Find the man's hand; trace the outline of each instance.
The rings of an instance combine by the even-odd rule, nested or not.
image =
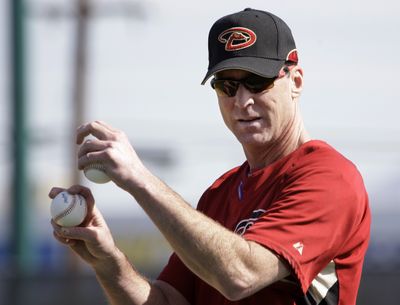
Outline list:
[[[52,222],[54,237],[60,242],[69,246],[85,261],[94,267],[101,267],[101,265],[106,259],[118,256],[119,255],[119,251],[115,245],[113,238],[107,225],[99,210],[95,206],[95,202],[91,192],[87,187],[76,185],[66,190],[67,191],[72,194],[80,194],[85,198],[88,206],[88,212],[84,221],[80,226],[74,227],[62,227],[58,225],[53,221]],[[65,190],[65,189],[55,187],[50,190],[49,197],[53,198],[59,193]]]
[[[141,178],[146,170],[130,143],[127,137],[123,132],[112,127],[101,121],[94,121],[80,126],[77,130],[77,136],[76,141],[78,145],[82,144],[78,153],[78,168],[82,169],[86,166],[92,163],[100,163],[105,167],[105,171],[118,186],[125,190],[133,186],[135,187],[140,186]],[[89,135],[96,137],[83,141]]]
[[[92,266],[96,273],[98,279],[105,291],[110,301],[110,304],[117,305],[141,305],[148,304],[187,305],[189,304],[183,296],[174,288],[168,284],[160,281],[153,285],[137,272],[125,256],[116,246],[107,224],[99,211],[95,206],[94,199],[89,189],[82,186],[76,185],[66,190],[72,194],[80,194],[86,199],[88,206],[88,213],[86,218],[80,226],[76,227],[61,227],[52,221],[52,225],[54,229],[54,236],[60,242],[67,245],[85,261]],[[49,193],[49,197],[52,198],[66,189],[54,187]]]

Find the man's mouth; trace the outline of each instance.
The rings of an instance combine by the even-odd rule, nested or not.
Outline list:
[[[248,123],[255,122],[261,119],[260,117],[256,117],[252,118],[240,119],[238,120],[239,122]]]

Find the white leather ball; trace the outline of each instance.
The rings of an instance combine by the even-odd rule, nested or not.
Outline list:
[[[111,180],[109,176],[106,174],[105,169],[103,165],[99,163],[92,163],[94,164],[90,164],[84,168],[84,174],[86,178],[95,183],[102,184],[109,182]]]
[[[52,200],[50,208],[51,217],[58,225],[68,227],[77,226],[81,224],[84,220],[87,214],[87,205],[86,201],[84,197],[78,194],[71,194],[66,191],[60,193]]]

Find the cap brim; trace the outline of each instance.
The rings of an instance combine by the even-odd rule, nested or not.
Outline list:
[[[277,60],[261,58],[247,57],[236,57],[234,58],[230,58],[220,62],[216,65],[210,69],[208,71],[201,84],[204,85],[207,80],[213,75],[218,72],[231,69],[236,69],[243,70],[265,77],[272,78],[278,75],[280,70],[284,64],[286,60]]]

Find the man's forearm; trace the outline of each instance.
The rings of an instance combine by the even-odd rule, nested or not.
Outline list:
[[[156,305],[167,304],[162,293],[159,288],[153,285],[138,273],[130,263],[123,253],[119,252],[118,257],[108,259],[106,262],[99,263],[95,266],[93,266],[98,280],[106,294],[111,304],[116,305],[131,305],[152,304]]]

